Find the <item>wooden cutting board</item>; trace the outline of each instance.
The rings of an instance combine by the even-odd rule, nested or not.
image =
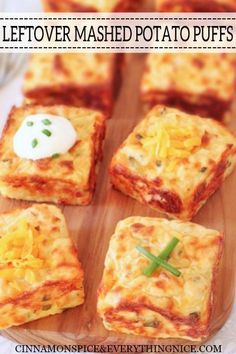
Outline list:
[[[109,120],[104,150],[104,158],[100,170],[95,197],[91,206],[85,207],[67,207],[63,208],[68,224],[70,233],[78,248],[79,255],[85,274],[85,289],[86,299],[84,305],[66,311],[62,314],[53,316],[24,325],[16,328],[12,328],[3,332],[4,335],[21,343],[27,344],[101,344],[154,343],[158,341],[138,337],[128,336],[106,331],[96,313],[97,289],[102,276],[104,261],[110,238],[118,221],[122,219],[133,215],[148,216],[158,216],[158,213],[148,208],[112,189],[109,180],[107,169],[113,153],[137,123],[142,115],[141,105],[139,99],[139,85],[144,62],[144,55],[131,55],[124,74],[124,80],[122,88],[113,117]],[[198,214],[194,221],[207,227],[223,231],[226,238],[224,255],[218,280],[216,309],[211,324],[211,335],[221,328],[227,319],[233,303],[235,287],[235,261],[236,237],[235,233],[236,225],[235,200],[236,178],[236,172],[225,181],[221,188],[207,203]],[[10,210],[19,207],[24,207],[28,203],[7,200],[0,198],[0,212]],[[171,340],[158,342],[159,343],[181,343],[181,341]],[[233,126],[236,130],[236,118]]]

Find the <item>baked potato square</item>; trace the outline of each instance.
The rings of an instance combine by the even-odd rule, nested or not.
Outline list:
[[[215,302],[215,290],[214,286],[218,267],[222,252],[223,238],[219,232],[205,228],[193,223],[174,220],[170,221],[159,218],[137,217],[131,217],[119,222],[111,239],[105,262],[105,267],[98,293],[98,312],[102,319],[106,329],[135,335],[159,338],[183,338],[195,341],[200,340],[208,336],[211,317]],[[171,241],[175,237],[180,241],[169,256],[168,263],[178,269],[182,274],[178,277],[167,271],[162,267],[155,268],[151,276],[146,276],[143,271],[150,265],[150,260],[136,249],[141,246],[157,257]]]
[[[201,0],[155,0],[155,10],[159,12],[236,12],[236,4],[234,0],[211,0],[207,1]]]
[[[32,103],[45,105],[58,104],[63,104],[100,110],[108,117],[111,115],[114,101],[120,85],[120,73],[123,59],[119,54],[93,53],[64,53],[58,54],[52,53],[33,54],[30,59],[23,86],[24,95],[28,103]]]
[[[142,0],[102,0],[97,1],[91,0],[65,0],[61,1],[55,0],[41,0],[45,11],[54,12],[131,12],[137,10]]]
[[[27,105],[17,108],[13,108],[6,124],[0,144],[0,193],[4,196],[15,199],[30,200],[40,202],[51,202],[61,204],[82,205],[86,205],[91,202],[95,188],[98,163],[102,156],[102,146],[105,133],[105,120],[103,115],[99,112],[87,109],[60,105],[51,106]],[[76,133],[76,142],[68,152],[59,155],[57,154],[50,157],[34,160],[20,157],[16,155],[13,145],[14,137],[16,133],[27,117],[36,114],[62,116],[66,118],[72,125]]]
[[[236,161],[236,138],[220,123],[215,120],[187,114],[176,109],[159,106],[153,108],[128,137],[115,154],[110,165],[111,181],[115,188],[147,205],[172,217],[176,217],[185,220],[191,219],[212,194],[218,189],[223,181],[232,171]]]
[[[77,252],[69,236],[64,217],[60,210],[54,206],[42,204],[40,205],[35,205],[23,210],[17,210],[4,214],[0,215],[0,280],[1,284],[0,291],[0,329],[22,324],[37,319],[47,316],[59,313],[68,308],[82,304],[84,300],[83,279],[83,272],[77,257]]]
[[[222,120],[226,119],[234,98],[236,76],[235,75],[235,55],[231,54],[207,53],[179,53],[173,54],[149,54],[148,56],[141,86],[141,91],[142,99],[145,105],[150,108],[157,104],[163,104],[182,109],[187,112],[200,115],[204,117],[210,117]]]

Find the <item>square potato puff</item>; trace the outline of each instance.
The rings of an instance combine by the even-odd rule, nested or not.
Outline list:
[[[98,312],[102,319],[106,329],[124,333],[157,338],[183,338],[195,341],[208,337],[209,332],[209,326],[215,302],[215,285],[217,271],[222,252],[223,238],[219,232],[205,228],[196,224],[179,221],[169,221],[165,219],[141,217],[131,217],[118,223],[114,234],[111,239],[105,262],[105,267],[101,284],[99,288],[98,307]],[[178,238],[179,242],[170,255],[168,262],[182,273],[178,278],[159,266],[150,277],[143,274],[143,270],[150,264],[149,260],[137,251],[136,247],[140,245],[157,257],[174,237]]]
[[[151,110],[143,121],[138,125],[121,146],[113,157],[110,168],[111,180],[115,188],[149,206],[170,216],[186,220],[191,219],[212,194],[217,190],[223,181],[232,171],[236,161],[236,139],[225,127],[215,120],[187,114],[175,109],[160,106],[156,106]]]
[[[100,0],[96,1],[92,0],[59,0],[61,1],[55,0],[41,0],[45,11],[54,12],[129,12],[136,11],[140,4],[141,0]]]
[[[235,55],[231,54],[207,53],[176,53],[174,54],[149,54],[147,58],[146,66],[142,81],[141,90],[142,99],[146,107],[151,108],[157,104],[162,104],[175,107],[183,110],[189,113],[197,114],[204,117],[211,117],[221,120],[226,119],[234,98],[236,80],[235,69]]]
[[[155,0],[155,10],[159,12],[236,12],[236,4],[235,0],[207,0],[209,1],[203,0]]]
[[[72,242],[69,237],[67,228],[64,217],[60,210],[54,206],[42,204],[40,205],[35,205],[23,210],[17,210],[4,214],[0,215],[0,280],[1,284],[0,291],[0,329],[22,324],[37,319],[61,312],[67,308],[74,307],[84,302],[83,277],[83,272],[77,257],[77,252]]]
[[[0,193],[4,196],[11,198],[41,202],[50,202],[62,204],[81,205],[86,205],[91,202],[95,188],[97,171],[97,165],[102,156],[102,146],[105,133],[105,123],[104,116],[99,112],[82,108],[71,107],[67,106],[41,106],[28,105],[17,108],[13,108],[6,124],[0,144]],[[73,126],[77,134],[77,140],[73,147],[67,152],[58,156],[36,160],[24,159],[17,156],[14,151],[13,146],[13,137],[24,119],[28,116],[36,114],[50,114],[67,118]]]
[[[114,100],[120,84],[120,72],[122,63],[122,59],[118,54],[90,53],[64,53],[58,54],[52,53],[33,54],[29,62],[29,67],[26,73],[23,88],[24,94],[27,102],[45,105],[58,104],[63,104],[96,109],[100,110],[110,117],[114,103]]]

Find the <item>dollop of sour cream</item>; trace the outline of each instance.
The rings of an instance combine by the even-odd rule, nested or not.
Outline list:
[[[58,154],[63,154],[69,151],[69,150],[75,143],[77,139],[77,135],[73,126],[67,118],[49,114],[36,114],[34,115],[30,115],[25,118],[13,138],[13,147],[15,154],[21,158],[35,160],[52,157]]]

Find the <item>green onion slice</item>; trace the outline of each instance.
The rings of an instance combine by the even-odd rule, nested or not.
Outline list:
[[[56,159],[54,158],[59,158],[60,156],[60,154],[58,153],[56,153],[52,155],[51,158]]]
[[[34,123],[31,121],[29,121],[25,124],[30,127],[31,125],[32,127]]]
[[[179,239],[178,239],[174,237],[168,244],[165,248],[158,256],[164,260],[166,260],[174,249],[179,242]],[[155,270],[159,267],[155,262],[152,262],[148,267],[144,269],[143,273],[147,276],[151,276]]]
[[[47,130],[49,129],[45,129],[41,132],[44,134],[49,137],[52,135],[51,131]]]
[[[136,249],[141,253],[151,260],[152,262],[156,263],[157,266],[161,266],[167,270],[169,272],[178,277],[182,274],[181,273],[179,270],[172,266],[160,257],[156,257],[144,248],[140,246],[137,246]]]
[[[38,144],[38,140],[37,139],[33,139],[31,144],[34,149]]]
[[[53,123],[48,119],[43,119],[42,122],[44,125],[50,125]]]

